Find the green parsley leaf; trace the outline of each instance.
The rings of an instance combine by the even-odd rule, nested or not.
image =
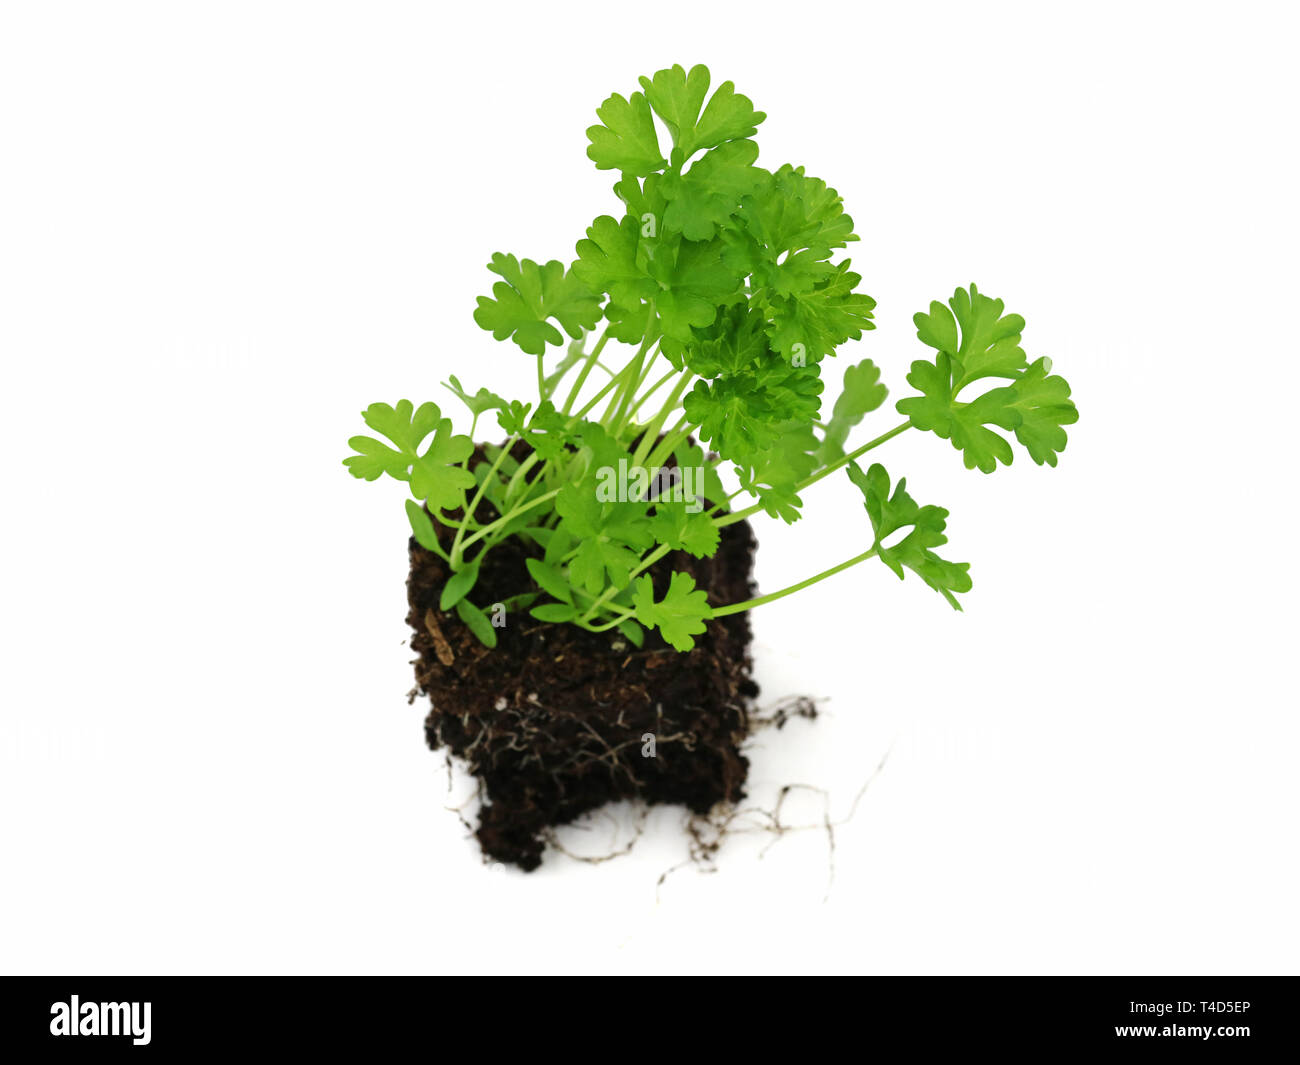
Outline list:
[[[574,274],[592,291],[608,293],[612,300],[626,307],[633,307],[654,296],[659,287],[638,262],[638,248],[640,243],[639,222],[629,215],[620,222],[607,214],[595,219],[587,231],[586,237],[575,246],[578,257],[572,268]]]
[[[723,260],[724,244],[719,241],[691,241],[671,238],[661,241],[657,258],[648,264],[649,274],[661,285],[655,303],[664,338],[662,346],[666,353],[682,353],[694,340],[693,328],[712,325],[722,305],[731,302],[739,296],[742,280]]]
[[[529,414],[532,409],[532,404],[512,399],[498,414],[497,420],[502,430],[510,436],[523,436],[527,428]]]
[[[566,272],[562,263],[554,259],[541,266],[529,259],[518,261],[515,256],[495,253],[488,269],[504,278],[493,286],[493,298],[479,296],[474,318],[481,328],[492,332],[495,340],[510,338],[527,354],[542,354],[547,344],[561,345],[564,338],[549,320],[553,318],[575,339],[581,337],[583,329],[592,329],[601,317],[600,301],[571,270]]]
[[[738,303],[725,309],[713,326],[696,331],[696,342],[688,353],[688,361],[691,371],[702,377],[708,378],[743,374],[770,351],[766,330],[766,320],[761,312],[745,303]]]
[[[887,395],[887,389],[880,381],[881,371],[869,358],[847,368],[844,375],[843,390],[835,403],[818,456],[820,462],[828,464],[845,456],[844,445],[852,428],[861,422],[865,415],[881,406]]]
[[[1022,415],[1021,424],[1015,428],[1016,437],[1037,465],[1057,466],[1057,454],[1065,449],[1068,437],[1062,426],[1078,422],[1078,410],[1070,398],[1070,387],[1064,378],[1050,375],[1051,360],[1044,357],[1037,360],[1018,377],[1014,386],[1016,397],[1012,407]]]
[[[685,572],[677,571],[672,574],[669,587],[663,599],[655,602],[653,582],[649,575],[640,576],[635,583],[634,606],[636,618],[640,623],[649,627],[657,627],[665,640],[678,651],[690,651],[694,646],[694,636],[706,631],[705,619],[711,615],[706,592],[695,589],[695,579]]]
[[[639,556],[625,546],[607,539],[583,539],[569,566],[569,572],[576,584],[585,588],[592,595],[599,594],[609,583],[618,588],[626,587],[631,578],[631,572],[640,561]]]
[[[703,511],[689,512],[684,500],[658,503],[650,523],[650,530],[656,541],[675,550],[683,550],[698,558],[710,557],[716,552],[720,538],[719,530],[712,520]]]
[[[504,410],[508,408],[509,404],[504,398],[482,387],[472,396],[463,389],[456,375],[451,375],[448,381],[444,383],[444,387],[455,394],[466,406],[474,417],[478,417],[489,410],[498,409]]]
[[[566,603],[572,603],[572,592],[562,573],[558,568],[543,560],[529,557],[526,562],[529,573],[540,587],[554,598]]]
[[[450,420],[444,420],[440,425],[433,441],[423,456],[419,457],[412,466],[410,481],[413,497],[425,500],[431,509],[454,509],[464,505],[464,492],[475,484],[473,475],[453,463],[460,463],[472,453],[473,445],[467,436],[451,436]]]
[[[850,270],[851,261],[845,260],[834,268],[831,274],[808,290],[788,297],[770,296],[765,300],[773,322],[769,332],[773,347],[789,359],[802,354],[808,361],[816,361],[833,353],[835,348],[849,339],[859,340],[863,331],[875,328],[872,320],[875,301],[869,295],[853,291],[862,278]]]
[[[571,439],[567,417],[559,413],[549,399],[539,404],[538,408],[529,421],[524,437],[526,441],[543,459],[550,460],[558,459]]]
[[[405,506],[414,537],[419,544],[427,550],[437,552],[442,550],[429,515],[422,504],[412,499],[406,499]]]
[[[495,648],[498,642],[495,629],[484,612],[467,599],[462,598],[456,603],[455,608],[459,617],[482,643],[490,649]]]
[[[743,465],[773,445],[787,421],[809,422],[818,412],[823,385],[816,364],[799,367],[792,365],[773,352],[769,351],[740,373],[716,378],[712,381],[699,380],[684,398],[683,407],[687,417],[697,425],[701,438],[710,442],[724,458]]]
[[[915,315],[919,339],[939,352],[934,362],[914,361],[906,380],[922,394],[900,400],[895,406],[914,426],[950,440],[963,454],[965,466],[989,473],[1013,460],[1011,443],[989,425],[1014,434],[1036,463],[1056,466],[1058,453],[1066,447],[1067,435],[1063,427],[1079,418],[1065,379],[1049,375],[1051,362],[1041,358],[1029,366],[1020,342],[1025,320],[1018,315],[1003,315],[1003,302],[986,297],[973,284],[969,290],[957,289],[947,308],[935,301],[928,312]],[[958,395],[969,383],[989,377],[1010,380],[1010,384],[992,389],[969,402],[958,401]]]
[[[561,519],[560,528],[578,544],[578,552],[569,563],[569,573],[574,582],[595,596],[609,584],[620,589],[629,583],[631,571],[639,563],[639,553],[653,542],[646,518],[646,504],[634,501],[602,501],[597,494],[597,469],[590,469],[582,481],[565,485],[556,497],[555,508]]]
[[[371,437],[359,436],[350,439],[348,444],[359,453],[343,461],[354,476],[373,481],[385,472],[398,481],[409,482],[414,499],[428,501],[430,508],[454,509],[464,504],[464,491],[474,485],[473,475],[453,464],[464,461],[474,450],[469,437],[453,435],[451,419],[442,418],[437,404],[426,403],[416,410],[409,400],[401,400],[395,407],[382,403],[373,404],[362,413],[367,426],[384,435],[396,447],[392,448]],[[434,438],[422,455],[418,450],[432,431]]]
[[[439,424],[441,413],[436,403],[423,403],[417,411],[410,401],[403,399],[394,407],[384,403],[372,403],[362,414],[365,425],[386,437],[396,446],[395,450],[370,437],[356,435],[347,442],[359,454],[345,458],[344,463],[355,477],[373,481],[385,473],[398,480],[409,480],[410,468],[423,441]]]
[[[586,152],[599,169],[612,169],[643,177],[668,165],[661,155],[649,105],[642,93],[633,93],[629,99],[615,92],[596,111],[601,124],[589,127],[586,134],[591,143]]]
[[[972,284],[969,290],[957,289],[948,307],[936,301],[931,302],[929,314],[919,313],[914,316],[918,338],[939,352],[949,354],[958,369],[954,390],[959,391],[972,381],[989,376],[1013,378],[1028,364],[1025,354],[1019,345],[1025,322],[1020,315],[1003,315],[1004,303],[984,295]]]
[[[708,240],[739,210],[743,197],[753,193],[767,173],[753,165],[758,156],[758,147],[752,140],[729,141],[708,152],[683,175],[672,171],[664,177],[663,189],[668,202],[663,218],[664,226],[680,231],[688,240]]]
[[[728,80],[719,85],[701,115],[700,110],[709,88],[710,74],[706,66],[696,65],[688,74],[680,64],[657,72],[652,78],[641,77],[640,82],[650,105],[669,129],[676,151],[685,159],[701,149],[712,148],[725,142],[751,136],[766,116],[754,110],[750,99],[734,92],[734,84]]]
[[[908,417],[913,426],[950,440],[962,453],[967,469],[979,468],[983,472],[991,474],[999,462],[1009,466],[1013,457],[1011,446],[1005,438],[987,427],[991,424],[1012,431],[1022,423],[1022,415],[1011,406],[1017,396],[1011,387],[994,388],[970,403],[959,403],[955,401],[954,372],[951,356],[941,353],[935,363],[919,361],[913,363],[906,380],[923,394],[918,397],[910,397],[896,403],[897,410]]]
[[[575,620],[578,615],[576,608],[570,604],[564,603],[547,603],[531,608],[530,615],[541,621],[553,623],[563,623]]]
[[[477,561],[453,573],[444,584],[440,597],[439,610],[447,611],[460,602],[472,589],[477,581],[479,574],[479,564]]]
[[[645,632],[641,625],[630,618],[624,618],[618,622],[617,628],[635,647],[640,648],[644,646]]]
[[[765,451],[754,456],[748,466],[737,466],[737,476],[742,487],[756,498],[767,514],[791,524],[800,518],[802,503],[797,486],[814,472],[820,463],[815,454],[819,443],[810,425],[804,422],[788,422],[778,426],[775,443]]]
[[[825,262],[833,251],[859,239],[853,232],[853,220],[844,210],[840,195],[820,179],[806,175],[803,167],[795,167],[783,165],[744,200],[740,214],[741,230],[733,238],[733,254],[755,274],[756,287],[769,287],[782,296],[809,289],[829,275],[833,267]]]
[[[890,479],[883,466],[874,463],[865,474],[857,464],[848,464],[848,477],[863,493],[866,509],[875,534],[874,545],[878,557],[902,580],[904,568],[910,569],[947,600],[954,609],[962,609],[954,594],[970,591],[969,563],[951,563],[941,558],[930,549],[946,544],[945,528],[948,511],[938,506],[919,506],[905,491],[906,479],[900,479],[891,497]],[[887,548],[882,542],[893,534],[908,527],[912,530],[900,541]]]

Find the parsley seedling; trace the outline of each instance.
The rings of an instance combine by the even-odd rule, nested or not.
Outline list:
[[[711,92],[708,69],[675,66],[640,80],[641,92],[611,95],[598,109],[587,153],[599,169],[618,172],[619,211],[595,218],[568,266],[496,253],[487,268],[499,277],[473,314],[478,325],[536,359],[537,397],[510,401],[482,388],[470,395],[453,375],[445,385],[470,412],[469,435],[456,435],[436,403],[372,404],[362,417],[382,438],[354,436],[346,463],[353,475],[372,481],[385,474],[410,486],[407,512],[416,541],[448,562],[451,573],[441,597],[489,647],[497,642],[493,626],[472,597],[485,556],[510,536],[527,541],[532,581],[507,603],[541,620],[620,632],[639,647],[649,626],[680,652],[691,649],[708,620],[772,602],[874,556],[901,578],[908,569],[960,610],[958,597],[972,588],[967,565],[942,559],[947,510],[917,503],[878,463],[863,472],[859,458],[911,428],[933,432],[960,450],[966,467],[989,473],[1013,460],[1013,437],[1036,463],[1055,466],[1077,414],[1068,385],[1043,357],[1031,362],[1020,345],[1025,320],[972,286],[914,316],[919,340],[934,353],[912,363],[906,382],[917,392],[895,403],[906,420],[854,448],[849,436],[887,397],[879,369],[869,358],[847,368],[842,392],[823,421],[822,360],[873,326],[874,300],[857,289],[862,278],[837,254],[858,238],[836,190],[798,167],[760,168],[754,134],[765,117],[727,81]],[[871,536],[869,549],[792,586],[742,603],[711,603],[689,574],[677,571],[659,600],[647,570],[672,550],[708,558],[718,549],[720,528],[763,511],[788,523],[800,519],[804,490],[840,469],[862,494]],[[491,412],[508,439],[471,467],[478,423]],[[678,483],[651,489],[651,474],[664,470],[698,474],[689,493]],[[672,144],[661,145],[654,116],[666,127]],[[449,533],[440,540],[430,515]]]

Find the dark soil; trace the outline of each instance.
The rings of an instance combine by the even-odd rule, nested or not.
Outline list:
[[[458,756],[483,785],[485,799],[476,836],[486,857],[532,870],[541,863],[546,831],[613,801],[635,798],[650,804],[679,804],[698,814],[741,799],[749,763],[739,750],[752,728],[751,703],[758,690],[751,677],[749,620],[746,612],[711,621],[691,652],[678,653],[648,630],[644,648],[635,648],[615,630],[598,635],[568,624],[542,623],[522,611],[510,613],[492,651],[480,643],[453,612],[439,612],[438,599],[449,570],[443,561],[411,540],[408,597],[418,691],[428,694],[433,704],[425,725],[429,746]],[[746,521],[724,527],[717,555],[703,560],[672,552],[650,569],[658,598],[675,570],[689,571],[714,604],[739,601],[754,595],[751,574],[755,540]],[[482,608],[534,587],[525,565],[529,546],[514,538],[496,546],[487,558],[472,597]],[[646,734],[654,734],[654,758],[643,754]]]

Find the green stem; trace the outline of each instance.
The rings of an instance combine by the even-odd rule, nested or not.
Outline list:
[[[659,351],[657,346],[653,351],[650,357],[646,362],[634,388],[633,397],[638,393],[649,377],[650,373],[658,359]]]
[[[623,370],[614,375],[584,407],[575,414],[571,416],[570,423],[581,420],[612,390],[617,387],[622,378]]]
[[[483,481],[479,486],[471,502],[464,511],[466,522],[473,517],[483,497],[487,484],[495,476],[506,456],[510,454],[513,446],[520,438],[516,435],[512,435],[501,450]],[[451,554],[451,566],[453,570],[458,569],[462,556],[465,524],[461,524],[454,539]]]
[[[616,626],[619,618],[635,617],[634,610],[615,604],[603,604],[605,611],[617,615],[616,619],[603,628],[611,628]],[[571,589],[585,598],[593,600],[592,610],[596,607],[596,597],[584,589],[578,588]],[[586,615],[576,620],[582,624]],[[590,631],[604,631],[601,629],[594,629]]]
[[[636,358],[611,378],[589,402],[575,415],[571,417],[570,424],[583,419],[610,391],[625,385],[629,372],[636,363]],[[611,401],[610,405],[612,408],[619,398],[617,394]],[[638,355],[645,351],[644,344],[642,350]],[[606,419],[610,412],[606,410]]]
[[[473,544],[498,528],[503,526],[521,514],[554,498],[558,495],[560,490],[557,489],[529,501],[513,509],[492,522],[482,527],[472,535],[466,538],[460,546],[462,555]]]
[[[626,409],[635,390],[645,359],[647,349],[643,346],[620,376],[620,388],[611,399],[601,420],[614,433],[625,415]]]
[[[534,451],[524,459],[508,482],[504,497],[504,501],[510,501],[518,489],[519,482],[539,460],[540,456],[538,452]]]
[[[476,440],[476,428],[480,415],[475,412],[472,416],[470,431],[468,435],[471,441]],[[459,467],[469,473],[469,464],[473,457],[473,450],[460,462]]]
[[[681,371],[674,368],[664,375],[654,383],[649,390],[639,396],[629,412],[633,417],[643,404],[665,383]]]
[[[676,424],[664,434],[664,439],[655,448],[646,461],[647,467],[653,469],[662,465],[673,453],[678,445],[687,438],[695,427],[684,413]]]
[[[617,627],[625,619],[636,620],[634,611],[624,609],[615,605],[606,607],[607,610],[618,611],[620,615],[608,622],[601,624],[594,624],[588,623],[582,626],[593,632],[600,633]]]
[[[632,461],[633,466],[639,466],[645,462],[646,457],[655,447],[661,430],[668,417],[677,406],[683,392],[694,376],[693,372],[686,370],[658,413],[645,430]]]
[[[722,617],[748,610],[779,599],[799,591],[874,556],[877,551],[873,548],[865,552],[828,569],[807,579],[770,594],[730,605],[713,609],[709,615],[713,618]]]
[[[609,331],[607,328],[605,332],[599,339],[593,350],[587,358],[587,363],[583,368],[562,409],[563,414],[568,415],[592,370],[598,363],[599,357],[609,338]]]
[[[611,401],[602,421],[607,427],[614,427],[620,424],[640,382],[647,354],[658,340],[654,330],[655,320],[653,302],[650,309],[650,321],[643,341],[635,357],[623,371],[620,378],[626,375],[626,379],[621,382],[620,391]]]

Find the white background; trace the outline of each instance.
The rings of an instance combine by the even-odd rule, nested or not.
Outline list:
[[[0,970],[44,972],[771,971],[1294,973],[1299,952],[1295,685],[1296,89],[1293,16],[1284,5],[672,4],[647,5],[6,4],[0,24],[0,341],[5,452],[0,772]],[[961,616],[921,585],[869,564],[754,616],[764,704],[795,693],[828,698],[823,719],[760,737],[753,750],[755,801],[794,781],[826,787],[837,819],[886,753],[889,760],[838,837],[831,887],[825,833],[732,840],[716,874],[659,874],[685,856],[679,811],[658,810],[631,856],[595,867],[554,856],[533,876],[486,868],[449,806],[467,793],[423,744],[403,625],[406,523],[397,486],[356,483],[339,463],[370,401],[449,399],[445,376],[525,395],[533,364],[471,322],[492,251],[567,260],[590,219],[615,207],[610,178],[586,160],[584,131],[604,96],[674,62],[705,62],[767,112],[760,163],[801,163],[839,188],[863,238],[852,256],[878,306],[878,328],[840,359],[876,358],[897,398],[917,344],[910,315],[972,280],[1028,318],[1025,346],[1070,378],[1082,415],[1059,467],[967,472],[946,442],[912,432],[877,454],[922,500],[948,506],[953,555],[972,561],[976,585]],[[835,479],[811,489],[804,524],[761,523],[758,579],[768,591],[862,550],[868,527],[855,493]],[[600,822],[567,840],[594,855],[609,838]],[[803,794],[790,818],[815,824],[821,801]]]

